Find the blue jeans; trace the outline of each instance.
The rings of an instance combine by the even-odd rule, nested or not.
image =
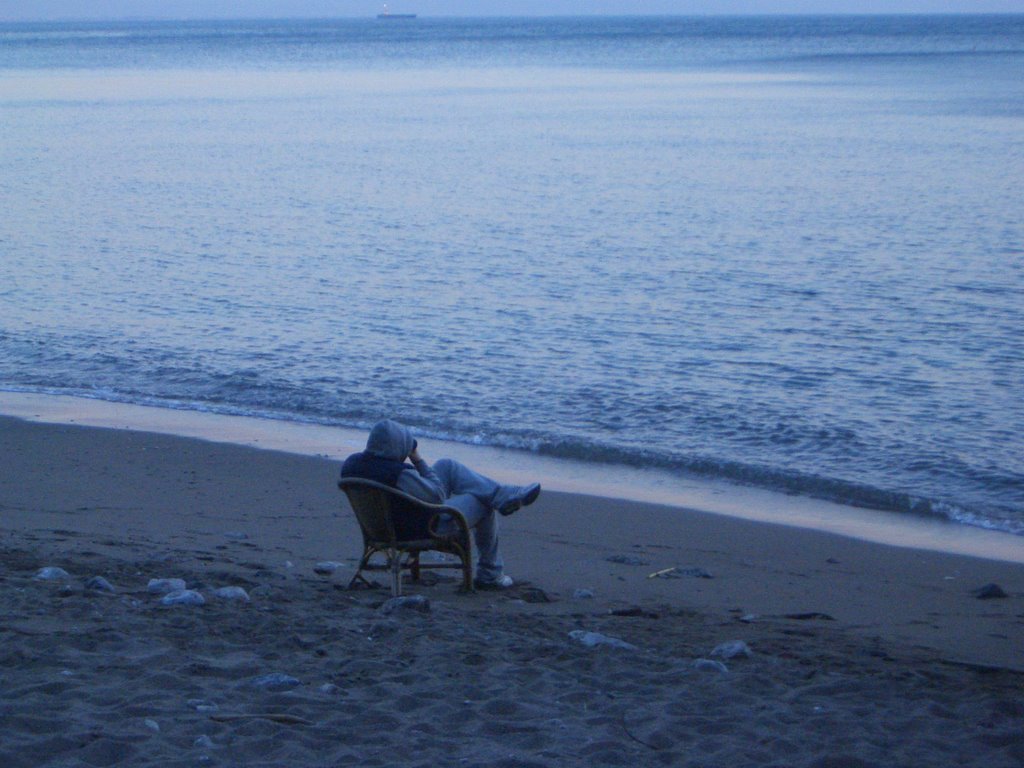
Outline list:
[[[474,471],[457,461],[450,459],[441,459],[431,467],[442,483],[447,497],[444,503],[460,511],[472,530],[478,554],[476,578],[485,581],[500,578],[503,573],[503,562],[499,552],[497,516],[491,506],[491,502],[497,490],[501,487],[499,483]]]

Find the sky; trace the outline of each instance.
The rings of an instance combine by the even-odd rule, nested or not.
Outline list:
[[[389,9],[395,13],[415,13],[425,17],[435,16],[636,15],[845,13],[1024,13],[1024,0],[389,0]],[[376,0],[0,0],[0,21],[72,19],[161,18],[176,19],[193,18],[372,17],[382,10],[384,3]]]

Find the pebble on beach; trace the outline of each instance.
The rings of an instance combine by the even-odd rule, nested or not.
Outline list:
[[[85,584],[85,588],[88,590],[111,593],[115,592],[115,589],[109,581],[103,577],[98,575],[89,579]]]
[[[731,659],[739,657],[743,657],[748,658],[752,656],[752,652],[748,645],[742,640],[735,640],[719,644],[712,650],[711,655],[720,657],[726,659]]]
[[[236,586],[229,586],[216,589],[212,592],[216,597],[228,600],[240,600],[246,603],[250,601],[249,595],[244,588]]]
[[[161,605],[170,606],[180,605],[199,606],[204,605],[206,601],[202,594],[193,590],[187,590],[183,589],[168,593],[160,601]]]
[[[70,578],[70,574],[65,570],[59,567],[49,566],[40,569],[34,577],[37,580],[60,580]]]
[[[704,658],[697,658],[693,664],[694,668],[700,671],[715,671],[724,674],[728,674],[728,669],[724,663],[715,660]]]
[[[997,584],[993,583],[989,583],[971,592],[978,599],[999,599],[1008,597],[1007,593]]]
[[[164,579],[150,579],[147,585],[147,589],[150,594],[166,594],[186,590],[186,583],[183,579],[175,578],[166,578]]]
[[[588,648],[595,648],[601,646],[607,646],[627,650],[639,650],[637,646],[617,638],[602,634],[597,632],[581,630],[574,630],[569,633],[570,637]]]
[[[275,692],[288,690],[301,684],[297,678],[283,673],[270,673],[258,677],[251,680],[249,684],[253,687]]]
[[[316,574],[328,575],[332,574],[340,568],[343,564],[333,561],[323,561],[315,564],[313,569]]]

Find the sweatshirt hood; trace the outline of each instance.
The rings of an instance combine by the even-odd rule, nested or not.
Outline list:
[[[366,453],[383,458],[399,461],[404,461],[413,449],[415,443],[411,430],[403,425],[389,419],[385,419],[375,424],[371,430],[366,445]]]

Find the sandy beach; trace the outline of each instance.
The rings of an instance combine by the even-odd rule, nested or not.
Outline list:
[[[520,585],[506,593],[459,594],[453,577],[405,587],[428,602],[391,611],[388,589],[346,590],[361,545],[354,520],[335,484],[337,461],[151,433],[38,423],[0,419],[0,733],[2,766],[330,766],[345,765],[568,766],[1019,766],[1024,763],[1024,564],[883,545],[830,534],[639,502],[554,492],[502,522],[506,564]],[[180,579],[206,601],[201,605],[163,605],[153,579]],[[996,584],[1007,596],[980,600],[976,589]]]

